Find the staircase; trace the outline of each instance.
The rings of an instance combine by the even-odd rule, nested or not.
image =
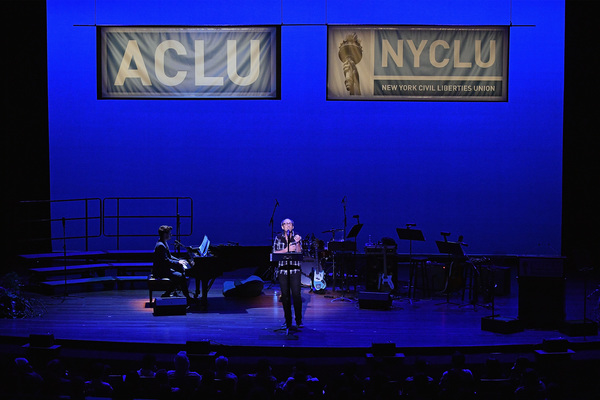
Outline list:
[[[130,251],[118,250],[116,251],[97,251],[35,254],[27,254],[19,256],[22,266],[21,270],[27,275],[26,290],[49,295],[60,293],[70,293],[120,289],[138,289],[147,288],[147,280],[152,268],[152,251]]]

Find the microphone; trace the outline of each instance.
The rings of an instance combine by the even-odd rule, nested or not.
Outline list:
[[[180,241],[176,240],[175,241],[174,240],[175,246],[180,247],[188,248],[188,246],[183,245]]]
[[[275,207],[279,206],[278,200],[276,198],[275,201],[276,199]]]
[[[345,203],[346,200],[346,196],[344,196],[341,202],[341,203]]]

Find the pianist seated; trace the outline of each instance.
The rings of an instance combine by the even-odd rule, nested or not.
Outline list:
[[[171,282],[168,290],[160,297],[168,297],[173,296],[176,290],[181,290],[189,302],[191,300],[188,288],[188,283],[185,274],[185,270],[191,267],[186,260],[176,258],[170,254],[168,242],[172,236],[172,226],[163,225],[158,228],[159,239],[155,245],[153,259],[153,274],[155,278],[169,278]]]

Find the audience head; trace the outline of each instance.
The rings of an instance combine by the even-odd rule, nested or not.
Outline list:
[[[15,361],[17,372],[28,372],[33,370],[33,369],[29,362],[26,358],[16,358]]]
[[[146,368],[155,368],[156,361],[156,357],[152,354],[145,354],[143,357],[142,362],[142,366]]]
[[[180,351],[175,355],[174,360],[175,367],[176,371],[186,371],[189,369],[190,363],[188,356],[186,351]]]
[[[227,368],[228,364],[228,358],[224,356],[218,356],[215,361],[215,365],[217,369],[223,369]]]

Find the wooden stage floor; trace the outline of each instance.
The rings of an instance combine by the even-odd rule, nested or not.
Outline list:
[[[324,294],[312,293],[306,286],[302,290],[302,302],[305,327],[292,336],[278,330],[284,321],[282,308],[278,300],[279,286],[266,283],[261,296],[250,298],[223,297],[223,282],[248,277],[253,271],[237,270],[218,277],[209,293],[209,305],[206,311],[193,308],[183,315],[154,316],[152,308],[147,308],[148,291],[143,289],[130,289],[76,293],[65,296],[51,296],[33,295],[45,306],[45,313],[40,317],[10,320],[0,318],[0,336],[27,338],[29,334],[52,333],[56,339],[128,343],[184,344],[188,341],[208,341],[216,345],[251,347],[326,348],[368,348],[374,343],[395,343],[399,349],[422,348],[436,348],[485,347],[541,344],[543,340],[566,336],[557,330],[526,329],[521,332],[506,334],[481,330],[481,318],[493,314],[491,309],[462,302],[458,295],[450,296],[450,303],[446,303],[446,297],[439,294],[426,298],[409,299],[401,294],[406,292],[406,286],[400,292],[400,296],[393,301],[391,310],[361,309],[358,302],[341,300],[342,292],[326,289]],[[566,320],[582,319],[583,288],[581,279],[567,279],[566,302]],[[511,277],[510,294],[495,297],[495,315],[514,318],[518,316],[518,284],[513,270]],[[570,342],[594,343],[600,341],[598,336],[585,337],[567,337]],[[347,298],[357,297],[356,292],[344,293]],[[598,285],[587,282],[590,292]]]

